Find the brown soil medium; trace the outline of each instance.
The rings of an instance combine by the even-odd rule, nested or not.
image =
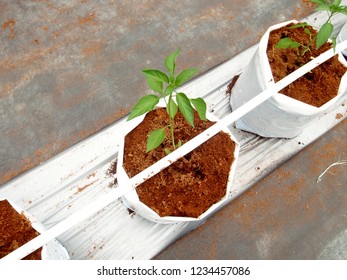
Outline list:
[[[337,55],[335,56],[300,78],[284,89],[280,92],[290,97],[314,106],[319,107],[326,103],[337,95],[341,77],[345,74],[346,68],[339,61]],[[297,55],[302,52],[302,48],[296,49],[291,48],[283,49],[279,49],[275,47],[279,40],[285,37],[289,38],[306,46],[309,41],[309,35],[304,32],[304,28],[288,29],[294,24],[289,25],[273,31],[270,34],[267,50],[267,54],[275,82],[279,81],[286,76],[311,60],[311,57],[316,57],[332,47],[331,43],[327,43],[317,50],[315,47],[315,40],[311,48],[311,52],[307,51],[303,57]],[[306,27],[309,28],[312,34],[318,33],[310,27]]]
[[[234,161],[234,154],[235,144],[227,133],[220,132],[193,151],[180,159],[156,175],[146,181],[136,188],[140,200],[155,211],[161,216],[170,216],[197,217],[207,210],[211,205],[220,201],[222,197],[226,195],[226,187],[232,162]],[[132,177],[159,160],[166,155],[164,151],[163,147],[171,148],[170,136],[167,130],[168,137],[160,147],[146,154],[146,143],[149,133],[155,129],[162,128],[168,124],[168,117],[165,109],[161,108],[148,113],[143,121],[132,131],[125,137],[124,163],[124,167],[129,176]],[[209,121],[201,121],[195,112],[195,117],[194,128],[189,125],[185,120],[182,114],[178,112],[175,118],[175,140],[181,140],[183,144],[215,123]]]
[[[0,258],[2,258],[29,241],[39,235],[39,234],[36,230],[32,228],[30,221],[22,214],[20,214],[10,205],[8,201],[4,200],[0,202]],[[41,249],[38,249],[23,259],[28,260],[41,260]]]

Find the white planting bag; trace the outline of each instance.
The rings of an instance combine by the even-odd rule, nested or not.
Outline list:
[[[347,83],[347,76],[345,73],[341,80],[339,90],[337,96],[318,108],[294,99],[282,94],[277,93],[241,118],[236,121],[236,128],[254,133],[264,137],[293,138],[300,134],[310,123],[315,118],[319,115],[324,113],[346,93]],[[287,25],[290,23],[297,23],[297,21],[290,21],[275,25],[269,28],[260,40],[258,47],[250,62],[238,79],[231,92],[231,98],[230,103],[233,110],[238,108],[257,95],[268,88],[274,85],[274,80],[266,53],[269,35],[271,31]],[[347,66],[347,63],[340,52],[339,57],[340,62]]]
[[[343,26],[339,33],[337,37],[337,43],[340,43],[347,39],[347,21]],[[345,50],[342,50],[342,54],[346,56],[347,56],[347,49],[343,49]]]
[[[161,217],[154,211],[146,205],[140,201],[138,196],[136,190],[131,191],[122,197],[122,200],[125,206],[132,210],[137,214],[143,217],[148,220],[153,222],[165,224],[181,222],[191,222],[203,220],[219,209],[227,200],[231,193],[233,193],[232,186],[239,154],[240,146],[236,139],[232,134],[228,128],[223,129],[223,131],[229,134],[231,138],[235,143],[234,158],[229,175],[225,196],[218,202],[212,205],[210,208],[197,218],[171,216]],[[125,135],[121,140],[119,147],[119,151],[117,161],[117,177],[119,185],[122,186],[129,183],[129,178],[123,166],[124,145]],[[133,119],[127,123],[127,130],[124,134],[126,135],[142,122],[145,116],[143,115],[134,119]],[[208,120],[215,122],[219,120],[213,115],[207,112],[206,116]]]
[[[69,255],[67,251],[56,239],[53,239],[48,242],[42,246],[41,259],[44,260],[68,260],[70,259]],[[7,200],[14,210],[16,210],[19,214],[23,213],[24,216],[30,221],[32,228],[36,230],[37,232],[42,233],[46,230],[44,226],[34,218],[34,217],[11,200],[9,199],[0,197],[0,201],[5,200]]]

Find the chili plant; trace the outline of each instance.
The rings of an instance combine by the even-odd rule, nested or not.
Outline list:
[[[309,43],[307,45],[303,45],[297,42],[293,41],[289,38],[286,37],[281,39],[277,44],[276,47],[280,49],[284,49],[289,47],[293,48],[297,48],[302,47],[303,51],[301,53],[302,57],[307,51],[311,51],[311,46],[315,39],[316,43],[316,49],[318,49],[327,42],[333,33],[334,27],[331,21],[332,17],[337,14],[341,13],[342,14],[347,15],[347,6],[341,5],[342,0],[310,0],[319,6],[314,10],[319,11],[324,11],[328,12],[328,18],[324,24],[320,28],[316,36],[313,36],[309,29],[307,28],[308,24],[306,23],[302,23],[289,27],[292,28],[298,28],[302,27],[305,28],[305,33],[309,35],[310,37]],[[332,38],[333,47],[336,48],[336,38]]]
[[[153,110],[160,100],[160,97],[164,99],[166,105],[166,109],[169,119],[168,125],[164,127],[151,132],[147,140],[147,152],[153,150],[162,144],[166,137],[165,129],[169,128],[171,137],[171,141],[173,149],[179,148],[182,144],[180,140],[176,141],[174,133],[175,129],[174,119],[178,111],[182,113],[186,121],[194,128],[194,110],[196,110],[201,120],[206,120],[206,102],[201,98],[189,99],[185,93],[178,91],[178,88],[184,83],[190,80],[197,72],[197,68],[188,68],[179,73],[177,76],[175,75],[176,65],[176,59],[181,49],[178,49],[165,58],[166,73],[162,71],[154,69],[146,69],[141,71],[145,75],[149,88],[155,92],[142,97],[133,107],[127,120],[130,120]],[[172,151],[166,148],[165,151],[167,154]]]

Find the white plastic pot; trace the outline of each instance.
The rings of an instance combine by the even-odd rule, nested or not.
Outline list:
[[[264,137],[294,138],[298,135],[319,115],[323,114],[346,93],[347,85],[347,73],[342,78],[337,96],[332,99],[320,107],[312,106],[282,94],[276,94],[245,115],[240,119],[236,121],[236,128],[257,134]],[[275,25],[269,28],[260,40],[259,45],[249,64],[239,77],[232,90],[230,103],[233,110],[238,108],[257,95],[268,88],[274,85],[274,80],[268,60],[266,52],[270,32],[287,25],[290,23],[297,23],[297,21],[290,21]],[[347,66],[347,64],[340,52],[339,59],[342,64]]]
[[[137,214],[153,222],[165,224],[181,222],[189,222],[202,220],[206,218],[213,213],[218,210],[227,199],[232,191],[232,185],[239,154],[240,146],[236,139],[232,134],[228,128],[223,129],[223,131],[229,134],[232,140],[235,142],[234,161],[232,164],[230,172],[227,186],[225,196],[217,203],[213,205],[201,215],[197,218],[171,216],[161,217],[154,211],[146,205],[140,201],[138,196],[136,190],[131,191],[122,197],[123,202],[125,206],[132,210]],[[131,120],[127,124],[127,130],[124,135],[125,135],[122,139],[119,146],[119,151],[117,161],[117,176],[118,182],[120,186],[129,182],[129,178],[124,169],[123,166],[124,144],[125,136],[137,126],[141,123],[145,116],[144,115]],[[211,121],[219,121],[214,115],[207,113],[207,119]]]
[[[54,239],[42,246],[42,250],[41,255],[42,260],[69,260],[70,258],[68,253],[66,249],[55,239]],[[30,221],[32,226],[37,232],[41,233],[45,231],[45,229],[41,223],[37,221],[34,217],[27,212],[20,208],[17,204],[12,201],[8,199],[2,198],[0,198],[0,201],[5,200],[7,200],[12,207],[19,213],[23,213],[26,218]]]
[[[340,43],[347,39],[347,22],[346,22],[341,29],[337,37],[337,43]],[[347,49],[344,49],[342,52],[343,55],[347,56]]]

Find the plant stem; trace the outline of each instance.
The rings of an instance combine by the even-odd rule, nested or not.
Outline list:
[[[173,118],[170,117],[170,127],[171,139],[174,151],[176,149],[174,135],[174,122]]]
[[[170,116],[172,116],[171,113],[171,109],[169,105],[168,107],[168,104],[165,99],[164,97],[165,102],[169,112],[168,111],[170,121],[169,122],[170,132],[171,136],[171,140],[173,147],[174,151],[176,148],[174,136],[174,119]],[[171,99],[172,101],[172,92],[169,96],[169,100]]]

